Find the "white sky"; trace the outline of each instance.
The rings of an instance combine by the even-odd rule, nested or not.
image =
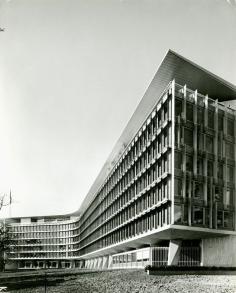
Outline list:
[[[72,212],[76,210],[85,196],[135,109],[154,75],[166,51],[170,48],[236,85],[236,6],[234,0],[119,0],[7,0],[0,0],[0,27],[6,28],[0,35],[0,194],[8,193],[11,188],[14,200],[12,207],[12,216],[44,215]],[[9,216],[8,209],[4,208],[0,216]]]

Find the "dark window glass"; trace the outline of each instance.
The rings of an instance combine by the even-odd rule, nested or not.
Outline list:
[[[197,135],[197,148],[198,150],[202,150],[203,146],[202,148],[202,135],[201,131],[198,130]]]
[[[206,136],[206,151],[209,153],[213,153],[213,138],[209,136]]]
[[[234,121],[230,119],[228,119],[227,122],[227,134],[233,136],[234,136]]]
[[[217,214],[217,226],[218,228],[222,228],[223,226],[223,211],[218,211]]]
[[[220,139],[218,139],[218,155],[221,156],[222,154],[222,143]]]
[[[204,108],[200,107],[198,107],[197,114],[197,120],[198,124],[204,124]]]
[[[167,102],[166,102],[163,107],[163,111],[164,121],[167,120],[168,116],[168,111]]]
[[[182,194],[182,183],[181,179],[179,179],[175,178],[174,184],[175,182],[174,190],[175,188],[174,192],[176,196],[181,196]]]
[[[186,106],[186,119],[190,121],[193,121],[193,105],[189,103],[187,103]]]
[[[178,139],[178,127],[175,127],[175,145],[177,146],[179,142]]]
[[[180,116],[182,112],[182,101],[177,99],[175,101],[175,114],[176,116]]]
[[[194,194],[193,193],[194,197],[194,198],[199,199],[203,199],[203,185],[199,183],[195,183]]]
[[[233,214],[228,212],[224,212],[224,226],[225,228],[229,228],[232,229],[233,227]]]
[[[197,161],[197,174],[202,175],[203,175],[203,159],[202,158],[198,158]]]
[[[193,224],[202,225],[203,223],[203,208],[201,207],[194,206],[193,209]]]
[[[188,155],[186,155],[186,171],[193,172],[193,157]]]
[[[177,169],[181,169],[182,161],[182,154],[178,152],[176,152],[175,155],[175,168]]]
[[[208,161],[207,164],[207,176],[213,176],[213,162],[212,161]]]
[[[234,145],[230,143],[226,143],[226,156],[229,158],[233,159],[234,157]]]
[[[193,131],[192,131],[189,129],[185,128],[184,131],[184,140],[185,144],[191,147],[193,147]]]
[[[233,197],[233,189],[228,188],[226,193],[225,204],[227,206],[232,206],[234,204]]]
[[[218,164],[218,177],[219,179],[223,179],[223,164]]]
[[[227,166],[227,178],[228,182],[229,182],[233,183],[234,181],[234,167],[230,166]]]
[[[215,199],[218,203],[219,202],[223,203],[223,187],[221,186],[216,186],[215,189]]]
[[[208,127],[214,129],[214,112],[210,111],[208,113]]]
[[[223,131],[223,115],[220,115],[219,113],[218,118],[218,131]]]
[[[180,205],[175,205],[174,210],[174,222],[177,223],[181,223],[182,221],[182,209]]]

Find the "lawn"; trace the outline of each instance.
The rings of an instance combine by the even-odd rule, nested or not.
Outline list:
[[[48,281],[50,286],[47,286],[47,293],[56,293],[60,292],[65,293],[72,293],[76,292],[81,293],[148,293],[187,292],[196,293],[202,292],[207,293],[236,293],[236,275],[228,276],[218,275],[220,276],[206,275],[200,275],[202,276],[195,275],[163,276],[149,276],[143,271],[139,270],[135,271],[118,271],[96,272],[72,276],[66,276],[61,279],[50,278]],[[44,293],[44,286],[42,285],[32,288],[25,288],[7,291],[9,292],[30,293]]]

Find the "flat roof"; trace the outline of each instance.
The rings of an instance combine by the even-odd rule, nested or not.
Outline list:
[[[128,145],[136,134],[144,121],[150,113],[170,81],[174,79],[179,84],[184,85],[193,90],[197,89],[199,93],[206,95],[213,99],[218,99],[219,102],[223,101],[234,100],[236,99],[236,86],[219,77],[182,56],[171,50],[168,50],[147,90],[132,116],[105,163],[78,210],[72,215],[82,215],[94,198],[108,175],[114,166],[114,162],[118,162],[121,153],[124,149],[124,145]]]

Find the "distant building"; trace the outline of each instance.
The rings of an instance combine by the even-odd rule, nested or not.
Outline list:
[[[143,267],[148,264],[155,265],[173,265],[236,266],[236,255],[233,248],[236,248],[235,192],[236,174],[235,170],[236,150],[236,113],[233,108],[236,97],[236,87],[172,51],[168,51],[144,96],[77,213],[69,215],[70,219],[53,221],[50,217],[25,219],[9,219],[9,226],[17,245],[11,255],[11,259],[17,261],[19,267],[24,268],[59,267],[114,268]]]

